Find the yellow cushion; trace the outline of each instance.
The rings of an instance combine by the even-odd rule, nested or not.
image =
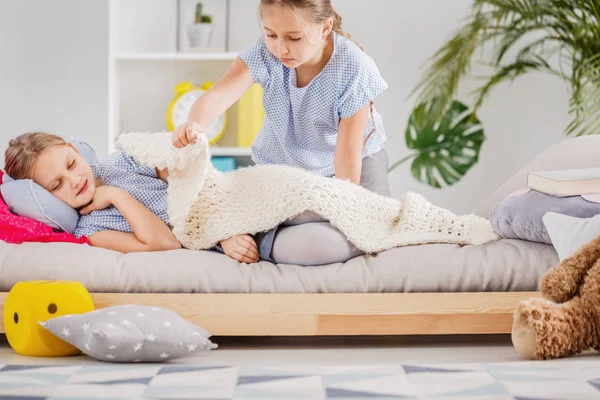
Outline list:
[[[4,323],[6,335],[10,345],[18,354],[28,356],[64,356],[75,355],[79,353],[78,349],[60,339],[42,327],[39,323],[55,317],[73,314],[79,314],[95,310],[90,294],[81,283],[64,281],[26,281],[15,284],[7,296],[4,308]]]

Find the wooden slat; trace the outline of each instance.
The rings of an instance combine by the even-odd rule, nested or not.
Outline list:
[[[485,334],[508,333],[512,325],[512,313],[489,313],[487,314],[421,314],[373,315],[354,315],[350,316],[338,315],[324,315],[319,317],[319,331],[327,332],[328,335],[398,335],[467,334]]]
[[[512,314],[519,301],[540,295],[536,292],[480,292],[474,293],[400,293],[370,294],[144,294],[122,293],[91,293],[96,309],[123,304],[142,304],[167,308],[210,331],[213,335],[224,336],[376,335],[509,333],[512,325]],[[3,306],[7,293],[0,293],[0,300]],[[0,333],[5,331],[0,321]]]

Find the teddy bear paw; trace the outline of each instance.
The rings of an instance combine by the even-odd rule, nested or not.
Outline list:
[[[527,359],[536,359],[537,347],[536,333],[534,328],[529,323],[530,318],[534,309],[531,300],[527,300],[520,302],[513,316],[513,323],[511,337],[513,345],[522,358]]]

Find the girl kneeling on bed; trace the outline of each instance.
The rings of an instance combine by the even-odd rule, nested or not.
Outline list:
[[[122,152],[114,153],[95,165],[89,165],[75,148],[58,136],[45,133],[27,133],[11,140],[5,154],[5,172],[14,179],[31,179],[69,206],[79,211],[81,215],[74,234],[78,237],[86,236],[91,245],[125,253],[132,252],[180,249],[181,245],[172,233],[167,212],[167,184],[168,171],[142,166]],[[305,238],[311,242],[300,246],[304,249],[300,258],[288,253],[286,261],[291,258],[295,264],[304,265],[327,264],[333,262],[342,262],[359,254],[356,250],[351,249],[343,236],[332,228],[329,237]],[[263,259],[275,262],[281,261],[269,254],[262,254],[253,238],[248,235],[240,235],[221,241],[216,250],[240,262],[253,263]],[[284,239],[273,242],[273,254],[281,246],[288,248]],[[312,253],[313,257],[308,262],[306,257]]]

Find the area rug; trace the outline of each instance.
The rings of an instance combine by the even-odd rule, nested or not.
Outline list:
[[[587,358],[581,361],[557,362],[515,362],[511,363],[359,366],[305,367],[265,367],[205,366],[162,364],[132,365],[104,364],[55,366],[41,365],[5,365],[0,368],[0,399],[28,400],[105,399],[361,399],[474,399],[483,400],[600,399],[600,359]]]

